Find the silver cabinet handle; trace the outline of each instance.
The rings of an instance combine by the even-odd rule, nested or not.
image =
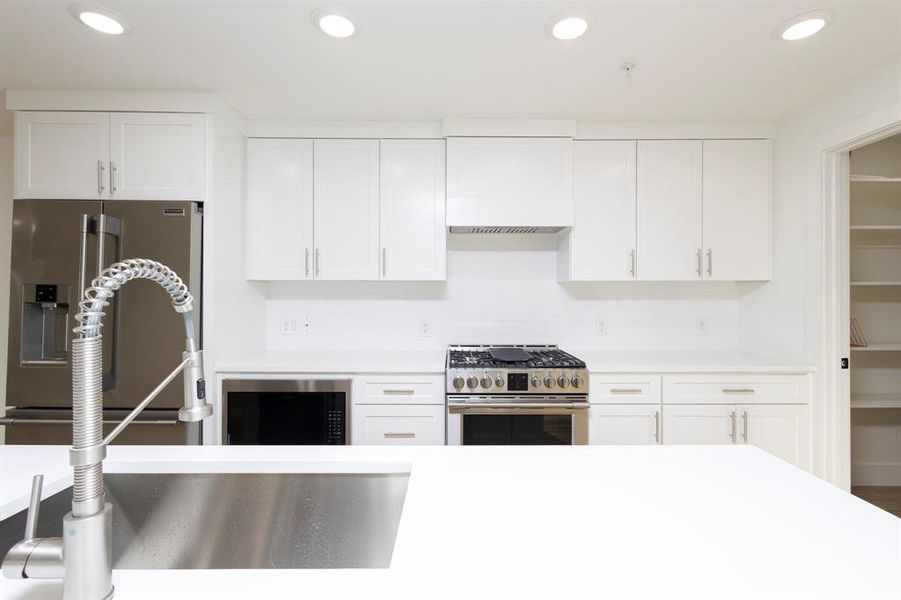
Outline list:
[[[415,438],[415,432],[386,432],[383,434],[385,439],[410,439]]]
[[[610,391],[611,394],[640,394],[643,390],[640,388],[611,388]]]
[[[117,190],[116,179],[117,168],[114,161],[110,161],[110,195],[114,194]]]
[[[707,272],[708,277],[712,277],[712,249],[708,249],[707,252],[707,259],[708,263]]]
[[[383,392],[384,395],[414,395],[416,390],[409,389],[384,389]]]
[[[102,161],[98,160],[97,163],[97,169],[98,191],[98,195],[102,195],[102,194],[105,189],[103,182],[104,177],[103,176],[105,168]]]
[[[636,252],[633,248],[630,252],[630,273],[633,278],[636,276]]]
[[[315,277],[319,278],[320,272],[320,251],[317,247],[314,252],[314,265]]]
[[[742,415],[743,421],[743,427],[742,436],[745,443],[748,443],[748,431],[749,419],[748,410],[744,410]]]
[[[304,251],[304,269],[305,277],[309,277],[309,248],[305,248]]]
[[[734,444],[736,441],[737,425],[736,412],[732,411],[730,414],[731,424],[730,438]]]
[[[660,411],[656,410],[654,415],[655,421],[655,439],[658,445],[661,443],[661,432],[660,427],[661,429]]]
[[[755,393],[755,388],[723,388],[722,393],[727,394],[751,394]]]
[[[385,277],[386,275],[386,249],[384,246],[382,249],[382,276]]]
[[[698,249],[696,254],[697,262],[696,272],[699,278],[701,277],[703,272],[702,257],[702,250]]]

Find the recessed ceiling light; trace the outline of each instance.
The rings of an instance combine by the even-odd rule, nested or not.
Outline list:
[[[827,11],[812,11],[797,16],[783,23],[776,31],[777,35],[782,39],[788,41],[795,41],[807,38],[822,30],[828,23],[831,17],[831,12]]]
[[[130,25],[126,19],[120,15],[114,12],[98,6],[82,4],[74,4],[69,6],[69,12],[85,25],[95,30],[105,34],[114,35],[119,35],[124,33],[130,29]]]
[[[321,30],[325,33],[333,37],[342,38],[347,38],[354,34],[355,30],[354,24],[346,17],[340,14],[332,13],[314,14],[314,19]]]
[[[553,36],[558,39],[563,40],[570,40],[575,39],[583,35],[588,27],[588,20],[582,17],[571,16],[558,19],[553,23],[551,30]]]

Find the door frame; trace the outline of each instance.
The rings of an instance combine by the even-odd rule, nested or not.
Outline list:
[[[888,137],[901,133],[901,102],[892,104],[843,123],[813,138],[808,146],[808,159],[819,166],[811,170],[807,183],[810,198],[821,198],[822,318],[820,333],[823,341],[819,358],[819,386],[824,403],[823,420],[819,425],[823,436],[815,444],[814,453],[822,452],[823,478],[848,491],[851,483],[850,404],[850,369],[841,369],[841,358],[850,358],[850,295],[849,274],[850,240],[850,151]]]

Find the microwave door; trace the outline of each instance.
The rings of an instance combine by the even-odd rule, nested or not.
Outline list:
[[[83,229],[89,228],[101,211],[101,202],[62,200],[20,200],[14,200],[12,233],[6,404],[15,407],[71,407],[71,382],[70,351],[74,318],[78,310],[80,269],[83,264],[87,271],[86,277],[93,276],[91,261],[83,260],[84,256],[96,254],[96,237]]]

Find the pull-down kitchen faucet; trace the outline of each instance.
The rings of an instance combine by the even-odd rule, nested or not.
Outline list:
[[[105,600],[113,597],[111,542],[111,504],[105,502],[102,464],[106,454],[106,447],[180,372],[184,371],[184,406],[179,411],[179,419],[186,422],[199,421],[212,414],[212,406],[206,402],[202,363],[202,352],[197,346],[192,315],[193,297],[177,274],[163,264],[147,259],[130,259],[112,264],[99,275],[84,292],[76,317],[75,338],[72,343],[73,446],[70,450],[70,462],[74,470],[72,510],[63,517],[63,538],[35,538],[43,476],[34,477],[24,539],[11,548],[2,564],[2,575],[10,578],[63,579],[63,600]],[[147,279],[158,283],[169,294],[174,310],[183,316],[186,332],[186,346],[181,363],[104,439],[102,435],[102,326],[103,309],[117,290],[132,279]]]

